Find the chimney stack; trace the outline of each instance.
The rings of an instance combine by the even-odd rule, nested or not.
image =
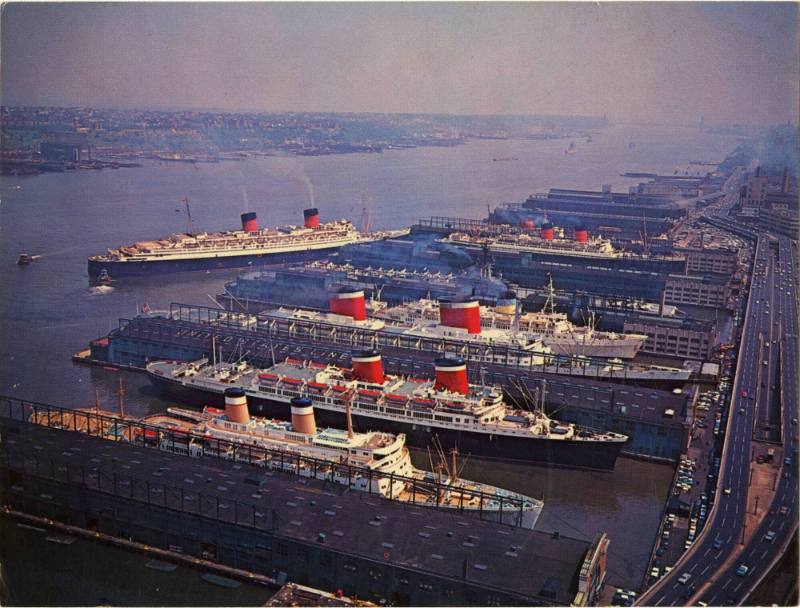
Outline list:
[[[541,225],[540,234],[541,238],[548,241],[552,241],[554,238],[554,229],[553,224],[549,222],[546,222]]]
[[[242,424],[248,424],[250,420],[246,395],[243,389],[236,387],[231,387],[224,390],[225,408],[225,416],[229,421]]]
[[[381,355],[376,350],[358,350],[353,352],[351,357],[352,363],[353,374],[356,379],[366,382],[377,384],[383,384],[384,378]]]
[[[241,214],[241,218],[242,228],[245,232],[258,232],[258,225],[257,216],[255,212],[247,212]]]
[[[581,225],[575,229],[575,241],[581,243],[587,243],[589,239],[589,235],[588,231],[586,227]]]
[[[440,323],[446,326],[466,329],[471,334],[481,334],[480,306],[478,301],[469,299],[464,300],[458,299],[439,299],[440,311]]]
[[[363,290],[344,287],[331,294],[329,301],[330,311],[333,313],[352,317],[355,321],[362,321],[366,320],[366,307],[364,294]]]
[[[515,315],[517,304],[516,293],[513,291],[508,291],[496,300],[495,311],[498,313],[508,315]]]
[[[464,395],[469,395],[469,387],[467,375],[466,365],[463,359],[457,358],[441,358],[435,360],[435,384],[434,388],[437,390],[446,390]]]
[[[312,400],[307,397],[295,397],[291,399],[291,417],[292,431],[307,435],[312,435],[316,434],[316,428],[313,404]]]
[[[313,229],[318,227],[320,223],[319,213],[317,208],[310,208],[304,210],[304,227]]]

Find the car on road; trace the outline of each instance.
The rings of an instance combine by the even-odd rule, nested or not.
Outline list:
[[[780,506],[779,513],[782,517],[783,516],[787,515],[788,511],[788,507],[784,506],[782,506],[781,508]]]
[[[741,564],[740,564],[736,571],[736,575],[742,577],[746,576],[751,568],[749,566],[743,563]]]
[[[690,580],[691,580],[692,576],[690,573],[683,573],[678,579],[679,584],[687,585]]]
[[[731,488],[729,487],[725,487],[723,491],[724,495],[730,495],[731,493]]]
[[[776,532],[771,530],[765,534],[763,541],[770,542],[770,543],[774,542],[774,541],[776,537]]]
[[[720,550],[722,548],[723,544],[721,540],[720,539],[716,539],[713,544],[713,548],[716,550]]]
[[[742,390],[741,395],[743,398],[747,398],[748,396],[748,391],[746,390]]]

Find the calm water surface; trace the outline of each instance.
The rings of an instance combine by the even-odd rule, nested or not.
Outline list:
[[[85,258],[109,248],[186,229],[186,218],[181,200],[188,196],[196,231],[237,228],[242,210],[257,211],[262,226],[301,222],[302,210],[313,202],[327,219],[347,217],[360,224],[362,200],[367,200],[372,228],[400,228],[432,214],[484,218],[490,205],[519,200],[552,187],[598,189],[605,183],[623,191],[640,180],[619,177],[625,171],[675,172],[703,170],[689,165],[692,160],[719,161],[737,145],[733,138],[690,129],[618,126],[594,134],[592,143],[576,138],[576,154],[564,154],[570,140],[534,141],[479,141],[452,148],[424,148],[367,154],[308,157],[262,157],[216,164],[153,163],[141,168],[49,174],[26,178],[2,177],[0,193],[0,394],[72,407],[93,404],[96,390],[107,407],[116,403],[119,377],[125,382],[127,411],[136,416],[163,409],[168,403],[154,394],[144,376],[73,365],[69,356],[118,325],[119,318],[129,317],[146,301],[152,309],[166,309],[171,301],[205,304],[236,274],[235,270],[174,275],[143,282],[118,283],[110,293],[98,296],[89,288]],[[667,467],[623,460],[613,474],[540,470],[469,463],[464,474],[547,499],[541,528],[590,539],[598,529],[611,535],[610,579],[630,586],[639,582],[671,473]],[[21,251],[43,256],[28,267],[18,267],[15,260]],[[493,163],[499,157],[519,160]]]

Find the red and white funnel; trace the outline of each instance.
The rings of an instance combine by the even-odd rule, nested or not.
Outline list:
[[[540,231],[540,235],[542,239],[550,241],[554,240],[554,229],[553,224],[549,222],[546,222],[541,225]]]
[[[243,389],[236,387],[231,387],[224,390],[225,408],[225,416],[229,421],[242,424],[248,424],[250,420],[246,395]]]
[[[310,208],[303,211],[304,217],[304,226],[307,228],[316,228],[320,225],[320,220],[319,213],[317,208]]]
[[[329,301],[330,311],[335,314],[349,316],[358,321],[363,321],[367,319],[366,310],[365,299],[363,290],[357,290],[348,288],[344,288],[331,294]]]
[[[316,427],[313,404],[312,400],[307,397],[296,397],[291,399],[291,416],[292,430],[295,432],[310,435],[316,434]]]
[[[481,334],[480,306],[477,300],[440,299],[439,303],[440,307],[440,323],[446,326],[466,329],[471,334]]]
[[[576,227],[575,232],[575,241],[581,243],[587,243],[589,239],[589,235],[588,231],[586,227],[581,225],[581,226]]]
[[[434,388],[437,390],[446,390],[465,395],[469,395],[469,388],[466,365],[463,359],[457,358],[441,358],[435,360],[435,383]]]
[[[353,374],[356,379],[366,382],[377,384],[384,384],[384,377],[381,354],[374,350],[359,350],[353,352],[351,357],[352,363]]]
[[[247,212],[241,214],[242,230],[246,232],[258,232],[258,225],[257,216],[255,212]]]

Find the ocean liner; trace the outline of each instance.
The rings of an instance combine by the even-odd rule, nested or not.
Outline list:
[[[304,223],[303,227],[289,226],[273,229],[259,229],[256,213],[250,212],[241,214],[242,229],[233,231],[174,234],[167,238],[138,242],[132,245],[108,250],[105,255],[92,256],[88,260],[88,274],[94,280],[103,269],[113,278],[173,272],[221,268],[246,268],[257,262],[272,263],[318,259],[345,245],[362,241],[369,241],[393,235],[389,233],[377,233],[371,236],[361,235],[348,220],[320,223],[318,209],[312,208],[304,210]]]
[[[207,406],[200,412],[175,407],[142,419],[143,427],[135,432],[134,443],[157,444],[161,448],[195,457],[210,456],[241,460],[263,467],[330,481],[347,486],[352,490],[370,493],[420,506],[480,513],[481,517],[532,529],[542,509],[542,501],[485,484],[460,478],[455,451],[451,462],[440,450],[433,471],[424,471],[413,467],[404,435],[377,431],[355,432],[349,415],[347,429],[317,427],[314,400],[308,397],[290,398],[291,421],[250,416],[245,391],[237,386],[224,389],[225,410]],[[157,429],[172,431],[160,434]]]
[[[519,314],[515,292],[508,292],[498,299],[494,308],[480,306],[480,322],[482,331],[493,330],[512,332],[528,341],[539,341],[555,355],[626,359],[632,359],[647,340],[647,334],[621,334],[596,330],[591,322],[588,326],[577,326],[569,321],[566,314],[555,312],[554,291],[551,279],[547,300],[542,311]],[[417,301],[379,310],[375,313],[376,317],[395,322],[410,324],[437,324],[441,317],[440,302],[422,299]]]
[[[307,361],[288,359],[265,369],[257,369],[242,361],[230,364],[212,364],[206,359],[188,363],[160,361],[147,364],[148,376],[156,387],[188,403],[220,403],[227,388],[240,388],[245,392],[255,412],[285,419],[289,417],[289,405],[295,397],[309,397],[321,423],[341,427],[346,424],[348,407],[355,425],[362,429],[378,429],[407,435],[409,445],[426,448],[435,435],[444,448],[457,448],[461,453],[483,458],[572,467],[612,470],[627,437],[618,433],[593,431],[551,419],[543,412],[544,390],[541,403],[532,404],[532,409],[513,408],[504,401],[503,393],[498,387],[468,384],[465,361],[454,358],[437,359],[435,363],[435,381],[384,374],[380,354],[375,351],[354,351],[351,369]]]

